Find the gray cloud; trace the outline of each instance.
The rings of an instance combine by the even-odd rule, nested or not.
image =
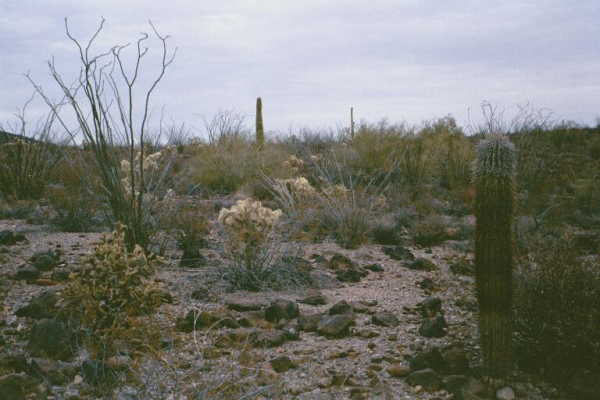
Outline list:
[[[509,109],[528,101],[536,106],[552,108],[557,117],[591,124],[599,114],[600,64],[600,6],[596,0],[564,1],[506,1],[495,4],[477,1],[400,1],[396,0],[291,2],[278,0],[210,2],[175,0],[153,4],[140,0],[66,1],[4,0],[0,6],[1,77],[0,120],[5,120],[33,91],[21,74],[28,70],[49,91],[53,88],[45,63],[52,55],[66,76],[76,77],[77,55],[64,35],[63,18],[68,15],[74,34],[85,39],[93,32],[101,15],[108,20],[97,49],[135,40],[140,31],[148,31],[147,19],[152,19],[161,32],[171,34],[171,45],[179,47],[178,57],[154,97],[155,110],[165,103],[168,116],[192,126],[202,127],[200,116],[210,116],[220,109],[235,109],[252,118],[255,97],[263,96],[266,129],[286,131],[289,126],[335,126],[345,123],[349,107],[353,104],[359,117],[373,121],[383,117],[417,123],[423,120],[451,114],[465,125],[468,107],[477,110],[482,100],[489,100]],[[150,61],[143,73],[151,74],[156,62]],[[31,112],[43,110],[41,104]]]

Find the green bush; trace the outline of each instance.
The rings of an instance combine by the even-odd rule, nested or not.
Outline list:
[[[580,253],[571,233],[566,231],[561,233],[539,233],[529,238],[521,253],[514,281],[514,296],[515,354],[519,363],[523,369],[543,373],[546,377],[559,384],[566,384],[574,372],[581,369],[600,371],[600,283],[600,260],[591,258],[586,261],[580,258]]]
[[[125,341],[133,335],[137,341],[144,339],[151,330],[152,324],[147,325],[147,331],[143,331],[143,325],[139,324],[138,317],[151,315],[165,299],[158,283],[153,279],[157,262],[146,256],[139,245],[132,251],[127,251],[124,229],[121,225],[110,237],[104,237],[91,256],[87,258],[80,271],[76,273],[71,281],[62,293],[62,303],[67,316],[73,321],[80,324],[88,332],[86,339],[92,350],[98,354],[109,355],[117,351],[116,344],[120,341]]]

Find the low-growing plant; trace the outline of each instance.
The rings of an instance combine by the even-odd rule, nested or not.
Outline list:
[[[239,201],[229,209],[223,208],[219,214],[218,220],[223,228],[225,243],[225,248],[229,264],[223,272],[223,278],[229,282],[234,289],[239,289],[255,291],[266,289],[279,289],[289,286],[305,285],[311,280],[308,271],[295,250],[288,245],[284,245],[282,240],[277,239],[276,226],[282,214],[281,210],[273,210],[263,206],[260,201],[249,198]]]
[[[600,372],[600,323],[600,261],[597,257],[583,259],[571,232],[563,228],[561,232],[540,232],[528,237],[519,255],[514,283],[514,308],[515,344],[517,360],[523,369],[543,373],[546,377],[559,384],[567,385],[572,375],[582,369]]]
[[[441,244],[447,239],[446,224],[442,216],[436,215],[430,215],[417,222],[412,228],[411,234],[412,234],[414,242],[418,245],[423,246],[433,246]]]
[[[140,246],[136,246],[133,251],[129,251],[126,245],[124,227],[120,225],[111,236],[103,238],[92,254],[86,259],[80,271],[74,274],[71,281],[62,292],[62,302],[67,317],[76,323],[80,324],[87,333],[84,338],[94,353],[103,357],[111,355],[115,353],[118,342],[132,340],[131,344],[152,337],[152,324],[146,325],[148,331],[144,331],[145,325],[140,322],[140,318],[151,315],[165,299],[158,282],[153,278],[158,261],[146,255]]]
[[[59,146],[51,142],[52,135],[51,131],[55,119],[52,113],[39,123],[35,133],[31,133],[27,124],[25,113],[27,105],[33,100],[33,96],[17,114],[18,123],[9,124],[7,128],[18,133],[11,136],[7,142],[0,142],[0,195],[8,199],[17,200],[38,199],[43,195],[54,168],[61,158],[62,154]],[[5,130],[0,124],[0,131]]]

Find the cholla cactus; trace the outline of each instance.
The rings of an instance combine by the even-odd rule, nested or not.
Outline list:
[[[262,107],[262,101],[259,96],[256,101],[256,142],[259,148],[262,148],[264,145],[264,141],[265,141],[263,124]]]
[[[283,164],[284,167],[290,169],[293,174],[297,174],[304,166],[304,161],[298,158],[294,155],[290,155],[290,156]]]
[[[327,198],[332,199],[345,199],[350,195],[350,190],[345,186],[341,184],[332,185],[326,186],[322,188],[322,192]]]
[[[480,143],[477,150],[474,172],[476,192],[476,207],[475,257],[477,294],[479,305],[479,325],[482,351],[485,365],[488,375],[496,377],[505,375],[512,369],[512,352],[511,348],[512,322],[511,312],[512,306],[512,231],[515,159],[515,149],[506,137],[495,135]]]
[[[295,197],[300,200],[307,200],[313,198],[317,195],[317,191],[315,189],[306,178],[302,177],[298,177],[296,178],[287,179],[281,180],[276,180],[280,183],[288,187]]]
[[[142,315],[151,315],[162,302],[161,286],[154,278],[157,259],[148,258],[143,249],[136,245],[132,251],[128,251],[125,242],[125,228],[120,224],[112,235],[104,238],[91,255],[85,258],[83,266],[80,271],[72,275],[70,283],[62,292],[62,302],[75,316],[79,317],[82,323],[94,332],[93,338],[102,346],[112,345],[114,340],[121,339],[128,328],[132,318]]]
[[[282,214],[282,210],[273,210],[262,206],[261,202],[248,198],[247,199],[238,201],[234,206],[229,209],[224,208],[219,212],[218,220],[223,226],[228,236],[228,241],[226,245],[234,257],[241,257],[248,268],[254,264],[263,244],[264,245],[278,220]]]

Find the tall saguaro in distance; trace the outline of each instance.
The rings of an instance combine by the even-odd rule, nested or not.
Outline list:
[[[259,96],[256,101],[256,140],[257,146],[261,149],[264,145],[264,139],[265,141],[264,134],[263,122],[262,111],[262,101]]]
[[[479,326],[482,354],[487,375],[494,377],[506,376],[512,368],[512,274],[513,266],[512,253],[512,224],[514,204],[514,176],[516,156],[514,146],[506,137],[499,135],[492,135],[478,145],[474,174],[476,191],[475,207],[476,219],[475,246],[476,285],[479,307]]]

